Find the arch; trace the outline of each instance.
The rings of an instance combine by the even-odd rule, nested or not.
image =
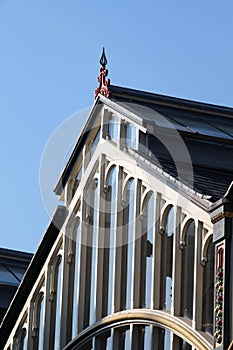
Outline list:
[[[107,165],[107,166],[105,170],[104,183],[104,187],[108,186],[107,185],[107,183],[109,175],[112,170],[112,168],[117,167],[117,165],[115,163],[111,162]]]
[[[127,176],[123,182],[122,189],[122,199],[123,203],[125,201],[126,193],[129,182],[133,180],[135,181],[135,178],[131,175],[127,175]]]
[[[174,206],[172,203],[167,204],[166,202],[167,205],[162,209],[161,215],[160,228],[161,229],[164,231],[165,229],[165,223],[167,219],[167,217],[171,209],[175,207]]]
[[[154,195],[154,192],[151,190],[149,189],[145,191],[142,196],[140,206],[140,213],[143,214],[145,208],[148,202],[151,195]]]
[[[36,296],[34,302],[33,320],[32,328],[33,332],[37,329],[38,329],[39,325],[39,315],[40,309],[39,305],[41,301],[42,298],[44,298],[44,293],[41,289],[38,294]]]
[[[181,226],[180,243],[180,248],[183,248],[186,244],[186,234],[188,229],[190,225],[194,222],[194,223],[196,227],[196,223],[194,218],[186,217],[184,221]]]
[[[208,260],[207,256],[208,252],[209,246],[211,243],[213,239],[213,233],[209,233],[208,236],[207,234],[203,241],[201,253],[201,261],[204,266],[205,264]]]
[[[111,165],[111,166],[106,173],[105,179],[106,183],[105,181],[106,185],[107,188],[108,185],[110,176],[111,176],[114,170],[116,171],[117,168],[116,165]]]
[[[159,310],[137,309],[130,310],[130,314],[128,310],[119,312],[107,317],[96,323],[92,327],[88,327],[73,340],[67,344],[64,350],[71,350],[76,349],[78,345],[81,347],[84,343],[92,338],[97,335],[114,327],[127,325],[128,324],[135,323],[147,325],[154,325],[173,332],[174,334],[188,342],[191,345],[199,350],[212,350],[212,344],[199,332],[193,329],[191,325],[180,318],[170,315],[163,311]]]

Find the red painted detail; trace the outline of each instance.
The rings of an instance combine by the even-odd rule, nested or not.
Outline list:
[[[216,297],[215,302],[215,329],[214,336],[215,344],[222,344],[223,338],[223,299],[224,287],[223,283],[224,275],[224,247],[225,246],[221,245],[217,248],[217,258],[216,271],[215,292]]]
[[[219,247],[221,248],[218,248],[217,263],[217,267],[218,269],[223,267],[223,247]]]
[[[95,89],[95,99],[97,98],[98,94],[104,95],[106,98],[110,97],[110,89],[109,91],[110,83],[110,79],[106,79],[107,75],[108,75],[108,71],[106,68],[107,60],[105,54],[104,48],[103,47],[103,52],[100,60],[100,64],[102,65],[100,69],[100,73],[98,77],[99,86]]]

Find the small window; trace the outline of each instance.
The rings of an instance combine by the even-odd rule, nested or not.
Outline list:
[[[148,154],[148,136],[147,134],[142,132],[143,131],[139,131],[139,148],[140,152],[145,153],[143,154]]]
[[[28,339],[27,332],[26,328],[23,328],[19,331],[18,336],[16,342],[18,342],[14,345],[16,345],[15,348],[22,350],[27,350],[28,343]]]
[[[44,306],[45,308],[44,300],[44,296],[42,293],[39,304],[39,309],[38,318],[39,316],[38,325],[39,326],[38,333],[38,340],[37,349],[39,350],[43,350],[44,331]]]
[[[100,138],[100,128],[99,128],[93,140],[90,151],[90,157],[91,159],[97,146],[99,142]]]
[[[78,321],[79,301],[79,283],[80,253],[80,249],[81,249],[79,241],[80,241],[80,222],[79,222],[76,230],[75,245],[75,258],[74,275],[73,300],[72,321],[72,339],[76,337],[78,334]]]
[[[141,231],[142,235],[141,240],[141,284],[140,289],[141,287],[140,307],[144,307],[149,308],[151,307],[152,295],[152,291],[153,277],[152,279],[153,271],[153,237],[154,215],[154,195],[150,194],[144,209],[144,217],[141,223]]]
[[[79,169],[76,175],[74,180],[74,184],[72,193],[73,197],[80,183],[82,176],[82,166],[80,165]]]
[[[182,263],[182,284],[181,293],[182,311],[182,315],[192,320],[193,314],[193,302],[194,280],[194,256],[195,234],[195,224],[192,220],[188,225],[186,232],[185,245],[183,250]]]
[[[162,262],[161,281],[162,307],[164,310],[171,311],[172,297],[172,280],[173,258],[173,253],[174,219],[174,210],[171,206],[169,210],[166,214],[164,225],[164,232],[162,238]]]
[[[55,274],[54,279],[54,285],[53,287],[55,291],[55,296],[53,301],[52,310],[52,314],[51,333],[51,337],[50,335],[52,347],[55,350],[61,349],[60,348],[60,342],[61,320],[61,312],[62,290],[62,260],[60,256],[55,266],[54,267],[53,273]]]
[[[133,149],[137,149],[137,132],[136,127],[130,124],[127,124],[126,127],[126,147],[129,148]]]
[[[113,114],[110,118],[109,120],[108,131],[108,135],[110,139],[116,142],[118,142],[119,138],[119,119],[117,115]]]

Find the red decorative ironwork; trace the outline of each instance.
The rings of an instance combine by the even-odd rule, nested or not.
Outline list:
[[[106,79],[107,74],[108,76],[108,71],[106,68],[107,63],[107,59],[105,54],[105,50],[103,47],[102,57],[101,55],[100,62],[101,66],[100,71],[100,73],[98,77],[99,87],[95,89],[95,98],[97,98],[98,94],[104,95],[106,97],[110,97],[110,92],[109,88],[110,84],[110,79]]]
[[[215,305],[215,334],[214,332],[215,343],[219,345],[222,343],[223,335],[222,333],[223,331],[222,327],[223,323],[223,299],[224,285],[223,281],[224,275],[224,246],[222,245],[217,248],[217,258],[216,275],[215,288],[216,292]]]

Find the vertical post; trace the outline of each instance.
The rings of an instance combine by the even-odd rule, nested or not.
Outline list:
[[[214,313],[214,349],[223,350],[228,348],[233,338],[233,328],[232,330],[233,320],[232,300],[233,296],[233,276],[232,278],[233,268],[232,264],[233,260],[233,242],[232,238],[233,234],[233,197],[232,188],[230,187],[227,194],[223,199],[212,205],[210,209],[211,215],[211,220],[213,224],[213,242],[215,246],[215,268]]]

